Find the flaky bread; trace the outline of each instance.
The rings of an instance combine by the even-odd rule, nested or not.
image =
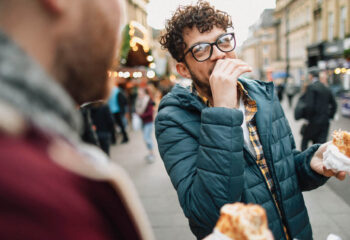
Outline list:
[[[252,204],[235,203],[233,204],[228,204],[224,205],[221,209],[221,214],[215,228],[223,234],[231,239],[238,240],[268,240],[269,232],[267,222],[266,212],[263,208],[258,205]]]
[[[333,134],[333,143],[339,150],[339,151],[345,155],[350,158],[350,133],[345,131],[334,131]]]

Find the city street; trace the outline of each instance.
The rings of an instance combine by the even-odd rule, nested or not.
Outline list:
[[[130,131],[130,142],[127,144],[114,146],[112,149],[112,159],[123,166],[129,173],[135,184],[150,220],[157,239],[176,240],[180,239],[187,240],[194,240],[195,238],[190,232],[187,221],[179,205],[176,193],[165,170],[165,169],[157,151],[156,156],[156,162],[152,164],[147,164],[144,158],[146,154],[146,148],[143,142],[142,133]],[[350,239],[350,228],[347,226],[350,219],[350,193],[349,189],[350,179],[340,182],[334,179],[330,181],[324,186],[311,192],[304,193],[306,203],[309,213],[314,234],[314,239],[319,240],[325,240],[330,233],[338,234],[343,240]],[[282,104],[286,111],[286,115],[290,122],[296,141],[299,148],[301,139],[298,131],[303,121],[293,121],[292,112],[284,101]],[[331,130],[340,128],[349,130],[350,120],[339,116],[337,120],[332,123]]]

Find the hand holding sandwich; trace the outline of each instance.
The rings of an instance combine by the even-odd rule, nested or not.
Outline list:
[[[342,181],[343,180],[346,178],[346,172],[344,171],[335,171],[327,169],[324,165],[323,153],[327,150],[328,144],[329,146],[332,142],[331,141],[321,145],[311,160],[310,165],[313,170],[319,174],[324,176],[329,177],[335,176],[338,179]]]
[[[209,79],[212,94],[213,102],[213,106],[215,107],[238,108],[238,103],[237,83],[238,77],[244,73],[252,71],[252,68],[246,63],[241,60],[237,59],[230,59],[226,58],[217,60],[216,64],[211,75]]]

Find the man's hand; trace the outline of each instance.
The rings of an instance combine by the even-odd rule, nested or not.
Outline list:
[[[327,177],[331,177],[334,176],[341,181],[345,179],[346,175],[346,172],[343,171],[335,172],[331,170],[326,169],[323,163],[323,154],[326,150],[328,145],[332,143],[331,142],[327,142],[327,143],[322,144],[316,152],[312,159],[311,160],[310,165],[313,170],[319,174]]]
[[[252,68],[242,61],[238,59],[218,59],[212,73],[209,79],[213,99],[213,103],[214,107],[238,108],[237,89],[237,81],[238,77],[244,73],[252,71]]]

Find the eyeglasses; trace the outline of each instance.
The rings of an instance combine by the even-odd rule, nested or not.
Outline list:
[[[234,50],[236,46],[235,34],[233,33],[226,33],[218,37],[216,41],[211,43],[198,43],[189,48],[184,54],[181,60],[182,62],[186,56],[190,51],[196,61],[201,62],[205,61],[211,57],[213,50],[213,45],[215,45],[220,51],[225,52],[229,52]]]

